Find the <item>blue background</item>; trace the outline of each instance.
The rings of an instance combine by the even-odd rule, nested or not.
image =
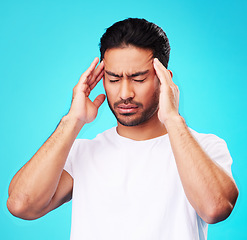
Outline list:
[[[94,58],[99,55],[98,42],[105,29],[115,22],[128,17],[142,17],[159,25],[165,30],[170,40],[171,48],[171,57],[169,67],[174,73],[174,81],[180,88],[180,112],[189,126],[199,132],[216,134],[226,141],[234,162],[232,169],[240,194],[235,208],[230,217],[223,222],[209,226],[208,239],[247,239],[245,218],[247,213],[245,205],[247,200],[246,169],[246,134],[247,130],[246,95],[247,86],[246,79],[247,33],[246,29],[247,19],[247,1],[210,0],[204,1],[187,0],[159,1],[140,1],[126,0],[122,2],[116,1],[54,1],[50,0],[36,1],[1,0],[0,7],[0,102],[1,106],[0,129],[1,138],[0,199],[0,239],[9,240],[70,239],[71,202],[66,204],[40,219],[33,221],[26,221],[13,217],[8,211],[6,207],[8,185],[16,171],[27,162],[54,130],[61,118],[69,109],[73,87]],[[92,138],[98,133],[117,124],[106,103],[101,107],[97,119],[80,132],[79,137]],[[92,94],[92,98],[104,91],[101,82]]]

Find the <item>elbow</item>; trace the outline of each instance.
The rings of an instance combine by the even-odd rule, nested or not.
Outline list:
[[[238,196],[238,190],[235,196],[232,201],[227,200],[223,200],[219,203],[212,206],[208,210],[206,213],[204,218],[203,219],[206,223],[210,224],[214,224],[223,221],[228,218],[233,210],[234,207]]]
[[[233,206],[231,204],[227,204],[223,206],[216,206],[207,211],[207,212],[203,218],[204,221],[209,224],[213,224],[217,223],[221,221],[223,221],[228,218],[231,213],[233,209]]]
[[[20,201],[17,200],[10,197],[9,197],[7,201],[7,207],[10,213],[15,216],[19,218],[23,218],[23,216],[25,213],[25,209],[24,204]]]
[[[219,201],[216,201],[210,206],[207,207],[207,210],[202,218],[205,222],[209,224],[213,224],[223,221],[229,217],[236,203],[239,193],[239,191],[236,185],[232,188],[227,197],[222,197],[217,200]]]
[[[32,212],[26,203],[22,201],[9,197],[7,201],[7,207],[9,211],[13,216],[26,220],[33,220],[38,218],[36,214],[32,213]]]

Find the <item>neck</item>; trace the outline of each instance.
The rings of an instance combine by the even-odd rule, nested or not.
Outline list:
[[[139,141],[146,140],[154,138],[167,134],[167,131],[165,127],[159,120],[157,114],[155,114],[152,118],[145,122],[136,126],[125,126],[121,124],[118,121],[117,131],[120,136],[128,138]]]

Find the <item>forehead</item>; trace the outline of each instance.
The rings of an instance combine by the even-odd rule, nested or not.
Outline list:
[[[147,49],[138,48],[133,46],[126,46],[128,47],[118,48],[109,49],[105,52],[104,57],[104,61],[105,69],[113,72],[119,74],[131,74],[134,72],[140,71],[144,71],[153,67],[152,60],[153,62],[153,54],[151,50]]]

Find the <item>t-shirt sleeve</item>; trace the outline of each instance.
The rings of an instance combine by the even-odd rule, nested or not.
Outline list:
[[[232,166],[232,158],[228,149],[226,142],[222,139],[213,134],[200,134],[200,136],[196,137],[199,143],[202,147],[204,151],[208,154],[210,158],[218,164],[232,177],[231,164]]]
[[[75,140],[71,148],[65,163],[64,170],[68,172],[71,176],[72,177],[74,178],[73,171],[73,163],[74,157],[76,153],[77,144],[77,140]]]

